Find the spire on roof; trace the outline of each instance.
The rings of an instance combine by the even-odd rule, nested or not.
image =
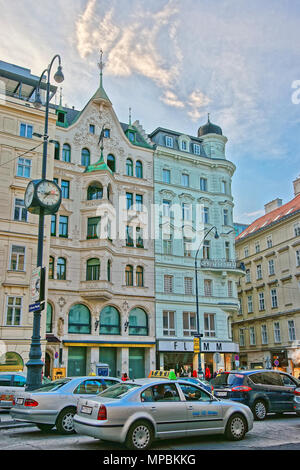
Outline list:
[[[95,100],[104,100],[109,102],[110,104],[110,101],[103,87],[103,71],[105,64],[103,61],[103,52],[101,48],[100,50],[100,55],[98,64],[97,64],[100,71],[100,82],[98,90],[97,90],[92,99]]]

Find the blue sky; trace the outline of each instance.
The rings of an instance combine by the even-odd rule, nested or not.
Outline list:
[[[227,156],[237,167],[232,186],[235,203],[234,217],[236,221],[249,223],[262,214],[264,204],[277,197],[283,198],[283,204],[293,197],[292,181],[300,174],[300,104],[293,103],[292,96],[298,90],[291,87],[294,82],[300,90],[300,3],[296,0],[194,0],[56,0],[38,2],[31,0],[0,0],[0,59],[30,68],[38,76],[56,52],[62,55],[65,78],[63,86],[63,103],[81,110],[98,86],[98,56],[100,47],[104,52],[104,85],[120,121],[128,122],[128,108],[132,107],[132,120],[138,119],[148,133],[160,126],[196,136],[199,125],[206,123],[208,111],[213,122],[221,126],[228,139]]]

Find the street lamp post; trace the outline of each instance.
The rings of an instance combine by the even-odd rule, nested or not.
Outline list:
[[[196,304],[197,326],[197,336],[199,339],[198,365],[198,377],[201,378],[203,377],[203,374],[201,362],[201,342],[200,323],[199,300],[198,287],[198,280],[197,269],[198,271],[197,259],[199,251],[205,239],[212,230],[215,229],[215,239],[218,239],[219,237],[216,226],[212,226],[204,236],[200,243],[195,256],[195,277],[196,299]]]
[[[42,382],[42,369],[44,365],[43,361],[41,360],[42,354],[40,338],[40,330],[41,312],[44,306],[33,313],[33,331],[29,355],[29,360],[26,364],[27,368],[27,373],[26,390],[30,391],[40,386]],[[43,141],[42,176],[42,180],[46,179],[47,158],[48,134],[49,107],[50,97],[50,74],[52,66],[56,58],[59,60],[58,68],[54,76],[56,82],[60,83],[65,79],[62,72],[61,59],[58,54],[53,57],[49,66],[42,73],[37,88],[34,106],[39,109],[42,105],[40,94],[40,84],[46,72],[47,76],[46,96],[45,109],[45,119]],[[37,266],[42,268],[43,262],[43,251],[44,225],[45,209],[41,205],[39,212],[38,242],[37,255]]]

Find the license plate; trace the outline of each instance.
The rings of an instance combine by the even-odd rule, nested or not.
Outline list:
[[[18,398],[16,402],[18,405],[22,405],[24,402],[24,398]]]
[[[81,407],[81,412],[85,414],[91,414],[92,412],[92,407],[84,406]]]
[[[218,396],[223,397],[227,396],[227,392],[215,392],[215,395]]]

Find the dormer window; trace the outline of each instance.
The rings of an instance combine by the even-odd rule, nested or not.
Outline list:
[[[187,143],[184,139],[181,143],[181,150],[186,151],[187,149]]]
[[[166,146],[170,148],[173,148],[174,144],[173,139],[174,138],[170,136],[166,136],[165,139]]]
[[[200,155],[201,149],[199,144],[194,144],[194,154],[199,155]]]
[[[110,129],[104,129],[104,137],[106,138],[110,138]]]
[[[128,132],[128,137],[131,142],[135,142],[135,133],[131,131]]]
[[[89,127],[89,133],[94,134],[95,134],[95,125],[94,124],[90,124]]]
[[[57,121],[60,123],[64,124],[65,122],[65,113],[61,112],[58,112],[57,117]]]

